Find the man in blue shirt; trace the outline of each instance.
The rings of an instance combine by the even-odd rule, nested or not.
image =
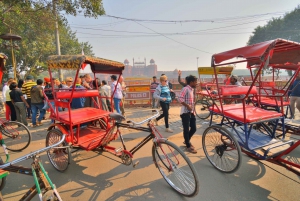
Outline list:
[[[289,118],[294,119],[295,117],[295,103],[298,110],[299,112],[300,110],[300,75],[299,73],[292,85],[289,92],[290,98],[291,117]]]

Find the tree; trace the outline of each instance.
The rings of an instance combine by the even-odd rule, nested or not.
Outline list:
[[[284,17],[274,18],[268,22],[265,26],[260,26],[256,27],[253,33],[249,38],[247,45],[255,44],[260,42],[277,39],[277,38],[281,38],[297,42],[300,42],[300,6],[297,6],[294,10],[289,13],[285,14]],[[287,71],[290,76],[292,75],[292,71]],[[278,77],[280,72],[279,71],[275,73]],[[268,70],[267,69],[266,73],[270,73],[272,71]]]
[[[56,54],[54,33],[55,28],[54,25],[54,18],[51,5],[52,1],[33,1],[27,0],[23,1],[17,0],[7,1],[0,1],[0,6],[2,6],[2,10],[0,12],[0,20],[7,26],[0,26],[0,33],[8,33],[11,29],[13,33],[17,33],[22,37],[22,41],[20,43],[20,50],[16,51],[17,69],[17,77],[20,77],[20,72],[24,71],[28,74],[36,76],[40,73],[46,70],[46,58],[50,55]],[[61,14],[58,18],[61,43],[61,54],[81,54],[83,47],[85,55],[93,56],[92,46],[87,42],[79,42],[76,36],[76,33],[71,30],[65,18]],[[84,0],[75,2],[71,1],[53,1],[58,3],[58,9],[61,10],[65,9],[65,13],[76,15],[77,10],[74,8],[80,8],[84,9],[85,16],[94,16],[100,14],[105,14],[100,0],[93,4],[93,1],[82,1]],[[7,55],[11,55],[10,50],[3,50]],[[11,66],[11,59],[7,62],[7,67]],[[81,2],[83,5],[79,6],[77,4]],[[77,7],[72,8],[70,6],[72,5]],[[63,5],[66,2],[67,4]]]

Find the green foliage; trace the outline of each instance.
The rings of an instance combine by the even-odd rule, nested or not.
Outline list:
[[[274,18],[268,22],[265,26],[259,26],[254,30],[253,35],[251,35],[247,44],[249,45],[265,41],[272,40],[278,38],[282,38],[287,40],[291,40],[296,42],[300,42],[300,6],[296,7],[292,12],[286,14],[283,18],[279,17],[280,18]]]
[[[285,14],[285,16],[284,17],[274,18],[268,22],[265,26],[260,26],[256,27],[253,33],[253,35],[251,35],[247,44],[248,45],[254,44],[275,39],[280,38],[297,42],[300,42],[300,6],[297,6],[292,12]],[[267,69],[265,73],[269,74],[273,71],[271,71]],[[291,71],[287,71],[290,76],[292,73]],[[275,75],[279,76],[279,70]]]
[[[95,17],[104,14],[104,10],[102,6],[102,0],[78,0],[76,1],[68,0],[3,0],[0,3],[0,21],[5,25],[0,27],[0,33],[11,33],[16,34],[22,37],[22,40],[17,42],[20,48],[19,50],[14,50],[17,63],[17,77],[20,78],[20,72],[26,71],[26,75],[30,74],[36,77],[41,73],[47,69],[46,59],[50,55],[56,54],[55,37],[55,18],[53,14],[53,7],[52,2],[57,2],[57,11],[63,11],[68,14],[75,15],[80,12],[83,12],[86,17]],[[94,56],[91,45],[87,42],[79,42],[76,36],[76,33],[71,30],[65,18],[61,14],[58,16],[61,50],[61,54],[81,54],[83,48],[85,55]],[[6,67],[11,72],[12,61],[11,58],[11,50],[1,48],[4,53],[9,57]],[[0,39],[0,43],[4,42],[8,43],[10,41],[4,41]]]

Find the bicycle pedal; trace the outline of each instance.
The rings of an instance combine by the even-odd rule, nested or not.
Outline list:
[[[137,161],[133,164],[133,168],[135,168],[139,163],[139,161]]]
[[[123,150],[122,147],[117,148],[115,149],[115,153],[118,153]]]

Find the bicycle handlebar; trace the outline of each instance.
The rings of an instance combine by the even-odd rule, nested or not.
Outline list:
[[[55,144],[52,145],[35,151],[26,155],[16,159],[10,162],[0,165],[0,169],[2,169],[20,162],[28,159],[40,153],[47,151],[52,148],[59,145],[60,144],[65,140],[66,135],[65,134],[63,135],[61,140]]]
[[[156,111],[156,114],[155,115],[144,120],[140,122],[135,122],[131,120],[127,121],[127,123],[132,123],[132,125],[133,127],[138,126],[145,123],[146,122],[147,122],[159,116],[160,115],[159,110],[153,110],[151,111]]]

